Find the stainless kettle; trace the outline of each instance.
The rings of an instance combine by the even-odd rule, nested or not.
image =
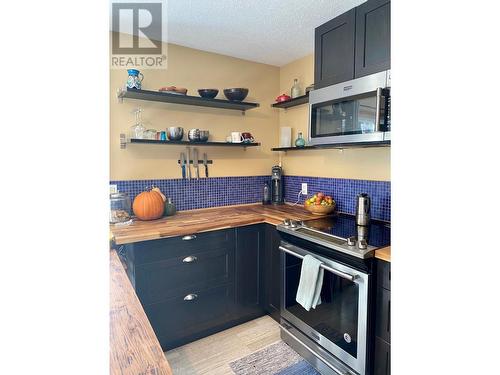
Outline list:
[[[365,226],[369,225],[370,221],[371,200],[367,193],[362,193],[357,196],[356,213],[356,224],[361,226]]]

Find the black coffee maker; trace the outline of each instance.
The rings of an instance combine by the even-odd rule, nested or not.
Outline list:
[[[284,204],[283,189],[283,172],[281,166],[272,166],[271,187],[271,203],[275,205]]]

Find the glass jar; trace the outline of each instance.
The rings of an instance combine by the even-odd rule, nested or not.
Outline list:
[[[300,132],[299,131],[298,136],[295,142],[295,146],[298,147],[304,147],[305,145],[305,141],[303,137],[302,132]]]
[[[109,221],[111,224],[129,221],[131,217],[131,201],[129,195],[125,193],[111,193],[110,196],[110,216]]]
[[[298,79],[294,79],[294,83],[291,89],[291,96],[292,98],[296,98],[300,96],[301,94],[301,89],[299,84]]]
[[[172,198],[167,198],[167,200],[165,204],[165,215],[167,216],[171,216],[175,215],[176,211],[176,208],[172,200]]]

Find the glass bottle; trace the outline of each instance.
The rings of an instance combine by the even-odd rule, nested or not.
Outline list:
[[[135,116],[135,124],[131,128],[130,134],[130,138],[141,139],[143,139],[145,136],[146,129],[142,123],[142,110],[141,108],[137,108],[134,112]]]
[[[295,146],[298,147],[304,147],[305,145],[305,141],[303,137],[302,132],[299,132],[298,135],[297,139],[295,141]]]
[[[291,89],[291,97],[294,98],[299,97],[301,94],[300,86],[298,82],[298,78],[294,79],[294,83]]]
[[[167,198],[167,200],[165,204],[165,215],[167,216],[171,216],[175,215],[176,211],[176,208],[172,200],[172,198]]]

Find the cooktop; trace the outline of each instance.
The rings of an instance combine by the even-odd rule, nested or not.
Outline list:
[[[356,225],[355,216],[346,214],[337,214],[331,216],[302,221],[296,221],[287,219],[281,224],[276,227],[280,231],[321,245],[359,258],[367,258],[373,256],[374,250],[390,245],[390,223],[372,220],[368,226],[360,226]]]

